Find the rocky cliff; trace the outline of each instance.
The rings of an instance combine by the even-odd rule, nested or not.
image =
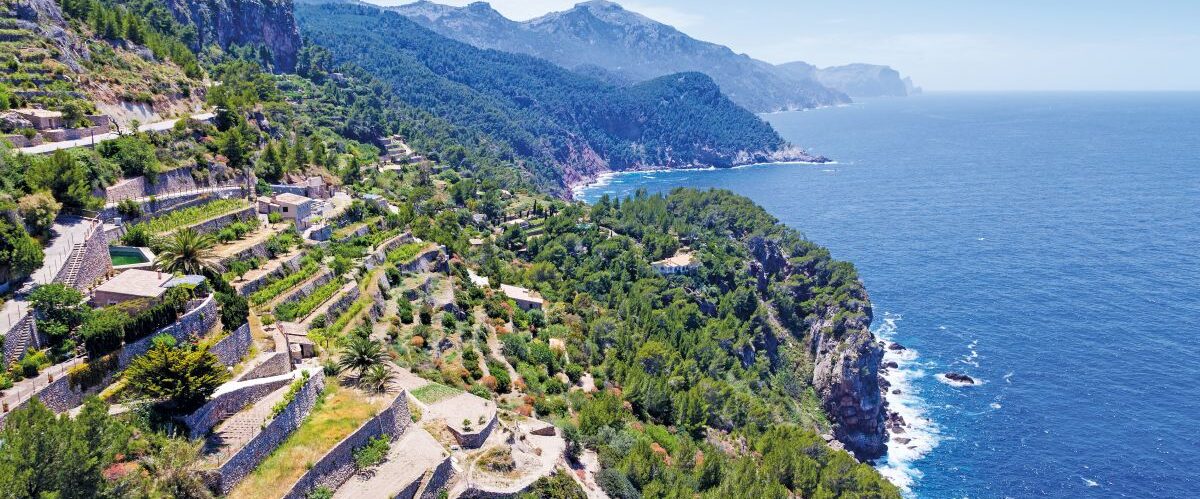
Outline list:
[[[251,45],[264,46],[270,53],[276,71],[287,72],[294,70],[301,41],[294,17],[292,0],[168,0],[167,4],[178,21],[196,27],[197,35],[194,48],[198,49],[215,44],[224,49],[232,45]]]
[[[861,283],[856,280],[847,285],[848,295],[840,300],[816,300],[819,304],[815,310],[796,310],[804,316],[791,326],[792,340],[801,342],[812,363],[811,385],[820,398],[824,411],[834,425],[834,437],[860,460],[872,460],[885,454],[888,438],[885,423],[886,403],[881,390],[879,370],[883,360],[883,348],[869,329],[872,317],[870,301]],[[768,238],[756,237],[747,242],[752,256],[751,272],[758,280],[760,291],[766,292],[772,281],[803,283],[789,288],[796,303],[808,300],[810,285],[828,279],[828,269],[812,267],[808,255],[793,255],[789,258],[779,242]],[[787,316],[790,311],[780,311],[780,315]]]
[[[909,78],[901,77],[900,73],[889,66],[859,63],[823,68],[819,68],[804,62],[793,62],[777,66],[780,70],[798,77],[807,77],[815,79],[824,85],[844,93],[854,98],[893,96],[905,96],[915,93],[919,93],[920,89],[914,86]]]

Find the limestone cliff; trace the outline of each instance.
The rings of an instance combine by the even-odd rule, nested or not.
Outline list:
[[[264,46],[270,53],[276,71],[287,72],[294,70],[301,43],[293,12],[293,0],[168,0],[167,4],[178,21],[196,27],[197,35],[194,48],[200,49],[214,44],[224,48],[234,45]]]
[[[780,315],[797,314],[788,324],[793,340],[800,342],[809,355],[812,367],[811,385],[820,398],[824,411],[834,425],[834,437],[861,460],[876,459],[886,452],[887,436],[885,424],[886,404],[881,392],[879,373],[884,351],[869,329],[872,316],[871,304],[865,290],[856,279],[847,286],[846,296],[838,300],[816,300],[819,304],[813,311],[798,307],[794,311],[780,310]],[[747,242],[752,256],[751,273],[756,279],[761,292],[767,292],[774,282],[783,282],[792,304],[807,301],[813,284],[821,283],[830,269],[812,265],[815,260],[804,255],[786,254],[780,243],[772,238],[754,237]]]

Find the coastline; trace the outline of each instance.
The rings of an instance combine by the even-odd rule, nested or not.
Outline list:
[[[602,187],[609,184],[613,178],[625,175],[680,172],[697,172],[742,169],[759,166],[774,165],[838,165],[837,161],[822,157],[818,157],[819,161],[787,160],[775,161],[753,162],[726,167],[709,166],[705,167],[685,167],[675,168],[658,166],[641,168],[642,167],[616,171],[609,170],[582,177],[577,181],[568,183],[566,188],[571,200],[579,201],[585,191],[593,188]]]
[[[924,475],[915,465],[938,446],[941,437],[939,426],[927,416],[926,404],[915,381],[927,376],[926,365],[921,362],[919,352],[907,347],[896,348],[894,337],[898,332],[898,324],[904,316],[885,312],[882,323],[872,331],[877,340],[885,345],[885,353],[880,375],[888,411],[886,422],[889,437],[887,453],[874,466],[882,475],[902,490],[906,496],[912,496],[912,485]]]

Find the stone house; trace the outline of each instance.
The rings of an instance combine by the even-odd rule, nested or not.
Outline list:
[[[544,305],[544,300],[538,292],[526,288],[508,285],[501,285],[501,290],[506,296],[514,301],[522,310],[527,311],[535,309],[541,310]]]
[[[284,220],[293,222],[298,230],[303,230],[307,228],[315,205],[315,200],[296,194],[287,192],[267,198],[260,198],[258,204],[258,212],[267,214],[279,213]]]

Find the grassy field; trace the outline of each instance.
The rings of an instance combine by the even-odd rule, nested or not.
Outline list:
[[[436,383],[430,383],[430,384],[420,387],[411,391],[410,394],[418,400],[426,404],[432,404],[437,402],[457,395],[463,393],[461,390]]]
[[[326,387],[324,398],[297,431],[293,434],[229,494],[227,498],[262,498],[265,492],[276,497],[286,492],[305,471],[335,445],[382,409],[382,403],[370,401],[359,392],[330,382]]]

